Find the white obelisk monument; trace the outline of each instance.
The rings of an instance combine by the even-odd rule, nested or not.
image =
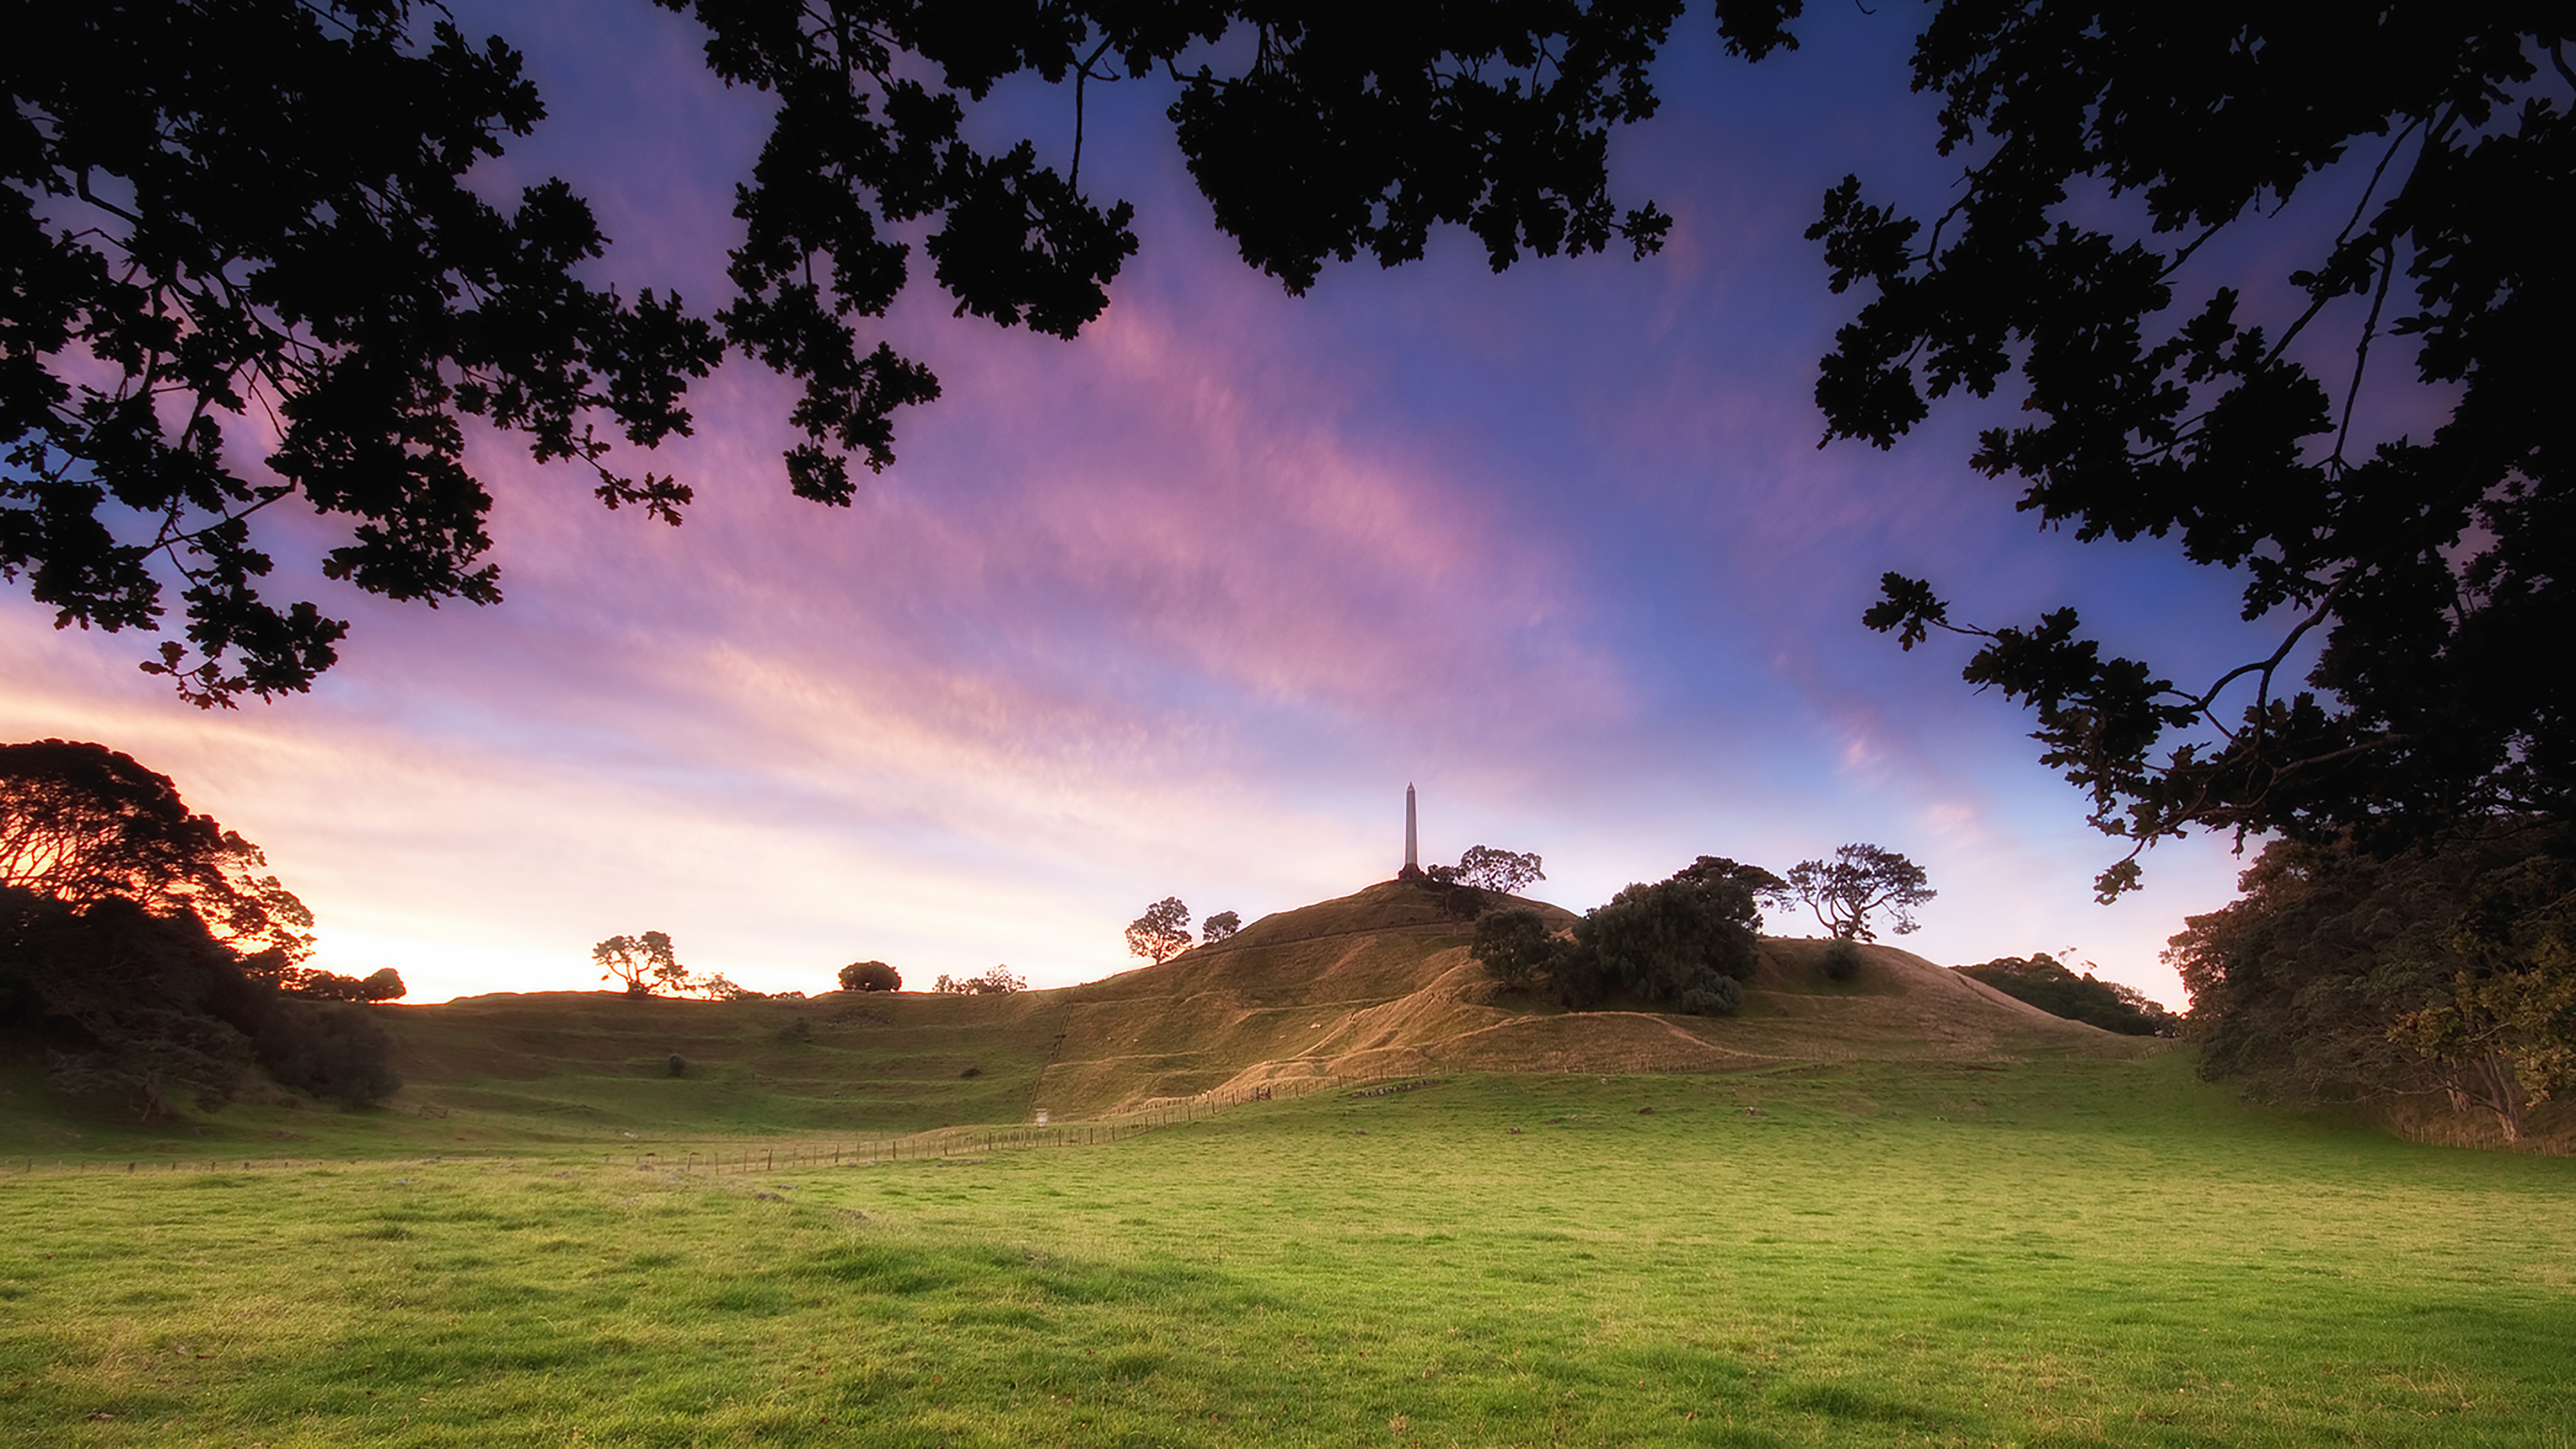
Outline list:
[[[1405,800],[1404,866],[1402,874],[1408,876],[1419,874],[1416,799],[1415,787],[1408,782]]]

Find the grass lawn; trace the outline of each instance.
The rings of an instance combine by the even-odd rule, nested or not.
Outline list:
[[[2239,1109],[2174,1056],[2134,1062],[1866,1065],[1712,1077],[1474,1077],[1404,1094],[1257,1103],[1108,1145],[711,1177],[580,1154],[360,1161],[318,1167],[0,1175],[0,1445],[411,1445],[2324,1444],[2568,1446],[2576,1442],[2576,1162],[2434,1149]]]

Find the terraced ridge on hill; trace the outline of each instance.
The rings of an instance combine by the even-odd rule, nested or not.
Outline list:
[[[1821,971],[1822,941],[1766,940],[1742,1011],[1734,1018],[1693,1018],[1638,1010],[1568,1013],[1527,997],[1499,997],[1467,952],[1473,928],[1441,916],[1427,891],[1391,880],[1342,898],[1263,918],[1225,942],[1069,991],[1065,1036],[1038,1084],[1038,1104],[1076,1116],[1153,1099],[1322,1075],[1349,1077],[1444,1071],[1711,1071],[1788,1061],[2133,1055],[2155,1047],[2057,1018],[1899,949],[1864,945],[1862,971],[1850,982],[1832,982]],[[1553,906],[1516,899],[1570,925],[1575,917]]]

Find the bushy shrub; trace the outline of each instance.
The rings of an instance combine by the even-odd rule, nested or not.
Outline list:
[[[1523,991],[1533,989],[1549,976],[1550,969],[1572,943],[1553,936],[1540,913],[1522,907],[1489,913],[1478,920],[1470,954],[1504,990]]]
[[[1849,981],[1856,977],[1863,962],[1856,943],[1848,937],[1836,937],[1828,945],[1822,956],[1822,969],[1827,978],[1838,982]]]
[[[901,978],[894,968],[881,961],[870,960],[848,964],[839,970],[838,979],[842,990],[863,992],[882,991],[900,991]]]
[[[282,1086],[355,1105],[388,1097],[402,1085],[389,1063],[393,1043],[363,1005],[279,999],[252,1038],[260,1065]]]
[[[1675,1003],[1683,1013],[1697,1015],[1732,1015],[1741,1007],[1744,987],[1732,977],[1709,976],[1683,991]]]

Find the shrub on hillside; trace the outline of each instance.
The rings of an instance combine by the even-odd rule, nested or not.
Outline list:
[[[1535,988],[1550,975],[1551,968],[1572,943],[1553,936],[1541,914],[1527,908],[1513,908],[1486,914],[1478,920],[1470,954],[1499,986],[1508,991],[1527,991]]]
[[[1862,959],[1856,943],[1848,937],[1837,937],[1830,941],[1822,955],[1821,963],[1824,974],[1828,979],[1840,982],[1854,979],[1860,970]]]

